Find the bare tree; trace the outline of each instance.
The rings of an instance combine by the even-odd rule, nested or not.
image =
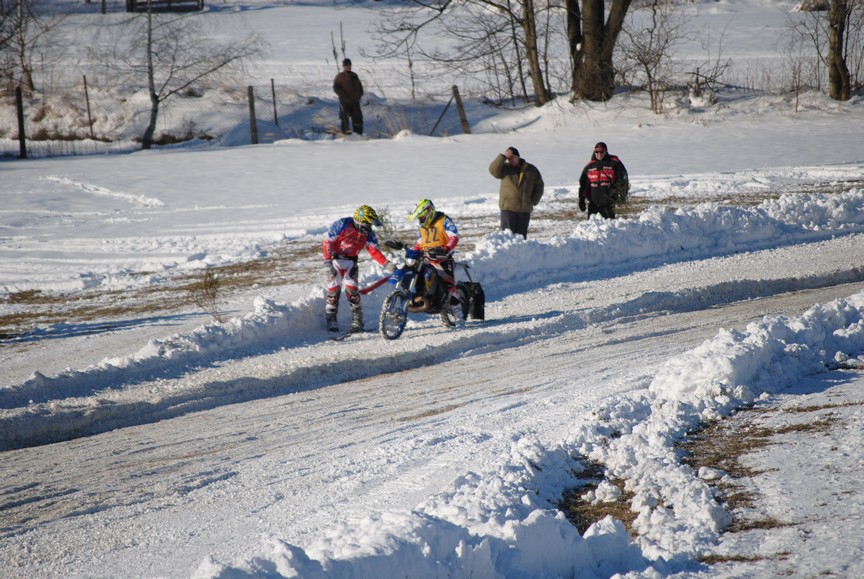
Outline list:
[[[790,32],[808,40],[819,60],[827,70],[829,96],[836,100],[848,100],[854,90],[860,90],[864,81],[864,15],[864,0],[831,0],[825,15],[825,6],[817,5],[800,18],[788,17]],[[821,89],[821,79],[818,87]]]
[[[811,46],[810,54],[816,58],[820,65],[815,68],[814,76],[811,80],[812,86],[817,90],[823,90],[824,72],[828,65],[825,50],[827,37],[826,22],[819,8],[801,13],[787,13],[787,45],[792,46],[800,46],[801,53],[808,54],[805,45]]]
[[[552,95],[545,82],[537,21],[538,12],[533,0],[444,0],[440,2],[425,3],[421,0],[412,0],[410,7],[382,12],[382,17],[377,24],[375,34],[379,41],[378,56],[389,58],[403,58],[410,54],[413,62],[419,57],[446,68],[468,74],[489,76],[490,86],[514,88],[524,87],[522,92],[528,92],[523,82],[529,79],[534,103],[539,107],[547,102]],[[444,50],[435,45],[426,47],[420,37],[427,34],[431,40],[442,33],[457,42],[453,50]]]
[[[14,33],[13,31],[12,20],[7,13],[3,5],[4,0],[0,0],[0,53],[5,51]]]
[[[675,11],[669,2],[662,0],[652,0],[651,2],[635,9],[622,27],[623,37],[618,47],[625,67],[634,69],[637,76],[649,94],[651,111],[657,114],[662,113],[664,96],[673,84],[674,79],[680,68],[672,53],[675,46],[690,36],[687,26],[687,19],[683,12]]]
[[[795,94],[795,102],[794,111],[798,112],[801,93],[808,88],[817,90],[821,90],[822,72],[818,56],[813,54],[811,47],[811,40],[807,34],[803,34],[804,29],[801,25],[800,20],[791,18],[791,14],[787,14],[787,30],[783,37],[784,44],[783,49],[784,56],[783,63],[787,74],[788,88]]]
[[[173,96],[193,87],[205,79],[228,72],[248,59],[262,55],[265,48],[263,42],[253,33],[242,39],[223,43],[216,42],[205,28],[205,22],[198,13],[171,14],[154,13],[148,0],[148,10],[140,14],[132,15],[122,21],[118,27],[102,27],[101,31],[122,35],[104,44],[113,48],[96,55],[108,69],[134,80],[146,82],[151,106],[148,124],[142,137],[142,149],[150,149],[153,143],[160,105]],[[124,38],[129,41],[125,45],[117,39]]]
[[[18,83],[28,94],[36,89],[34,78],[34,56],[43,67],[54,61],[61,54],[65,44],[61,25],[65,17],[58,12],[55,6],[41,4],[35,0],[18,0],[10,5],[5,3],[0,20],[0,45],[5,76],[16,78]]]

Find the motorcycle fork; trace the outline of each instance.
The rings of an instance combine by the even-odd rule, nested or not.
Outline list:
[[[416,295],[416,288],[419,276],[415,273],[412,277],[407,289],[408,297],[407,303],[413,300]]]

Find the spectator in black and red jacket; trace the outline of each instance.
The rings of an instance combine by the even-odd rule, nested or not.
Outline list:
[[[589,218],[594,214],[599,214],[606,219],[615,219],[615,204],[626,201],[629,190],[629,181],[626,169],[618,157],[608,153],[608,148],[604,142],[599,142],[595,145],[592,159],[584,168],[580,178],[579,197],[579,209],[584,212],[587,208]]]

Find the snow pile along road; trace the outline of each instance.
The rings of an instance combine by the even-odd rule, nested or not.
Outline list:
[[[546,448],[528,439],[516,440],[496,471],[465,473],[450,492],[429,498],[411,512],[386,512],[349,525],[339,526],[305,550],[273,538],[257,557],[232,563],[210,557],[201,563],[195,577],[208,578],[276,573],[281,576],[336,579],[373,576],[450,577],[524,577],[555,576],[608,577],[617,573],[657,571],[663,575],[683,570],[712,545],[731,517],[716,501],[712,490],[688,467],[679,463],[675,443],[702,421],[724,417],[736,408],[777,393],[805,377],[845,366],[864,368],[864,292],[813,308],[800,317],[771,316],[741,332],[725,330],[685,355],[668,361],[645,390],[623,396],[594,411],[581,428],[556,448]],[[634,544],[622,523],[608,518],[596,523],[582,537],[553,505],[588,460],[604,464],[610,475],[628,480],[628,488],[636,494],[630,505],[638,514],[634,526],[640,535]],[[621,492],[606,482],[585,498],[602,501]]]

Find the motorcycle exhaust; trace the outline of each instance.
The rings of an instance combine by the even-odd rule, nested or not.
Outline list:
[[[417,313],[424,312],[428,310],[430,306],[428,299],[424,296],[415,296],[412,300],[407,307],[407,311],[411,313]]]

